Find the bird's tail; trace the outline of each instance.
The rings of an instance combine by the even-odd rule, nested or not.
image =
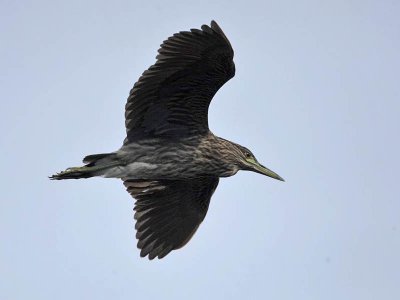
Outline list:
[[[49,177],[52,180],[75,179],[88,178],[96,176],[101,176],[109,169],[121,165],[121,163],[116,158],[115,153],[106,153],[104,154],[96,154],[87,156],[82,160],[86,165],[79,167],[72,167],[65,170]]]

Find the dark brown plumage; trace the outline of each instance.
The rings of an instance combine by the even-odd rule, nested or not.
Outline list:
[[[181,248],[189,241],[206,215],[211,197],[217,186],[219,181],[219,177],[209,177],[196,180],[177,181],[169,180],[152,181],[148,182],[144,181],[124,181],[127,190],[137,201],[135,205],[136,237],[139,241],[138,246],[141,250],[141,256],[149,255],[149,259],[157,258],[162,258],[172,250]]]
[[[211,26],[203,25],[200,30],[196,29],[175,34],[164,42],[159,50],[156,63],[144,72],[132,89],[128,98],[125,115],[127,136],[122,147],[117,151],[111,153],[90,155],[84,158],[85,166],[73,168],[52,176],[51,179],[89,178],[95,176],[121,178],[129,193],[136,199],[135,214],[138,246],[141,250],[141,256],[147,256],[151,259],[164,257],[171,251],[182,247],[189,241],[205,217],[208,209],[211,197],[217,186],[220,178],[234,175],[238,170],[251,170],[281,180],[278,175],[260,164],[247,148],[214,135],[208,128],[208,108],[213,97],[222,85],[234,76],[233,51],[229,41],[216,22],[212,21]]]
[[[203,25],[202,30],[194,29],[184,32],[177,33],[165,40],[158,51],[156,63],[143,73],[131,91],[127,102],[125,115],[126,119],[127,137],[126,144],[144,136],[149,137],[179,137],[206,134],[208,130],[208,107],[213,97],[220,87],[235,75],[235,66],[233,62],[233,50],[228,40],[216,22],[212,20],[211,27]]]

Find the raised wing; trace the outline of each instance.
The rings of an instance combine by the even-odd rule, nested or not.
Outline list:
[[[127,188],[127,191],[137,200],[134,209],[136,212],[134,216],[136,223],[135,227],[137,231],[136,237],[138,240],[137,248],[141,249],[140,255],[144,257],[148,255],[149,259],[160,258],[164,257],[173,250],[183,247],[192,237],[203,220],[209,207],[210,199],[218,184],[219,180],[217,177],[213,178],[201,178],[194,180],[176,181],[172,180],[150,181],[124,180],[124,184]]]
[[[228,40],[216,22],[212,21],[211,26],[203,25],[200,30],[196,29],[175,34],[164,41],[159,50],[156,63],[143,73],[130,92],[126,106],[125,112],[127,135],[125,144],[143,137],[180,137],[208,132],[208,107],[213,97],[222,85],[235,75],[235,67],[233,61],[233,50]]]

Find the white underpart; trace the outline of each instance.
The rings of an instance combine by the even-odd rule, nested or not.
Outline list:
[[[124,178],[124,177],[128,178],[135,179],[135,178],[140,179],[143,174],[151,170],[153,170],[158,167],[156,165],[142,162],[136,162],[123,166],[119,166],[108,169],[104,174],[103,177],[108,178]]]

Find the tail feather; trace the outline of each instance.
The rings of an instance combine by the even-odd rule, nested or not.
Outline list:
[[[56,174],[49,177],[52,180],[74,179],[89,178],[95,176],[92,171],[90,167],[82,166],[84,167],[75,167],[66,169],[66,170]]]
[[[112,153],[105,153],[101,154],[96,154],[85,156],[83,160],[83,163],[88,164],[95,164],[97,161],[106,157],[109,157],[114,154]]]
[[[80,167],[74,167],[66,169],[66,170],[56,174],[49,177],[52,180],[75,179],[88,178],[96,176],[100,176],[104,174],[104,171],[110,168],[121,165],[121,164],[115,157],[115,153],[107,153],[105,154],[97,154],[86,156],[82,161],[87,165]]]

